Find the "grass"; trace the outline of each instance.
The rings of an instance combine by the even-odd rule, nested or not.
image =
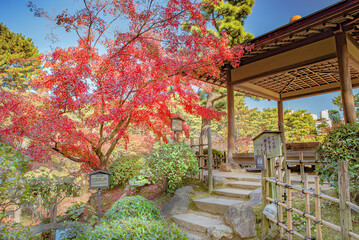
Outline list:
[[[321,199],[321,213],[322,219],[335,225],[340,226],[340,213],[339,204],[333,203],[329,201]],[[293,226],[294,230],[298,232],[304,236],[306,236],[306,218],[301,215],[297,213],[293,212]],[[322,231],[323,239],[339,240],[342,239],[340,233],[322,224]],[[292,206],[298,210],[305,211],[305,202],[304,195],[300,193],[294,191],[293,195],[293,199]],[[256,225],[257,235],[260,240],[261,238],[261,228],[262,205],[254,208],[256,216]],[[352,212],[352,218],[353,232],[359,234],[359,214],[353,211]],[[279,227],[274,224],[271,224],[270,231],[274,225],[273,231],[265,240],[278,239],[279,237]],[[315,198],[310,196],[310,203],[311,215],[315,216]],[[316,227],[312,220],[311,225],[311,229],[312,237],[316,237]],[[336,192],[332,190],[322,192],[333,197],[338,197]],[[287,219],[286,213],[284,210],[284,221],[288,220]],[[298,237],[293,235],[293,239],[301,239]]]

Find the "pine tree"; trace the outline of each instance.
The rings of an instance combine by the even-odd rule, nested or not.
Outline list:
[[[230,48],[253,38],[253,35],[250,33],[246,33],[244,29],[244,20],[251,14],[251,10],[255,3],[255,0],[220,0],[214,3],[213,1],[206,0],[202,0],[202,7],[203,13],[207,20],[211,23],[214,28],[209,31],[214,35],[218,37],[225,33],[228,35]]]
[[[39,60],[39,56],[38,49],[33,45],[32,39],[28,38],[26,39],[23,35],[14,33],[9,30],[4,24],[0,23],[0,84],[1,88],[14,89],[29,89],[29,83],[32,78],[38,75],[41,63]]]
[[[222,37],[224,32],[227,34],[229,42],[229,47],[232,47],[253,38],[252,33],[246,33],[243,26],[244,24],[244,20],[251,14],[251,10],[254,5],[255,0],[222,0],[216,1],[202,0],[202,13],[212,26],[209,30],[211,34],[217,37]],[[215,101],[224,100],[226,96],[226,90],[218,87],[212,87],[212,91],[206,93],[207,98],[205,105],[207,108],[214,109],[214,106],[218,104]],[[202,123],[202,128],[200,136],[205,139],[206,133],[209,126],[209,120],[203,118]],[[223,108],[227,105],[220,103]]]

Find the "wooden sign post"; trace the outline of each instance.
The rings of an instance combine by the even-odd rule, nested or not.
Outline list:
[[[98,224],[100,223],[101,217],[101,189],[108,188],[109,188],[110,184],[110,175],[112,175],[112,173],[100,170],[87,174],[90,176],[90,189],[98,189]]]
[[[181,132],[182,132],[183,128],[183,123],[185,120],[179,117],[172,117],[171,120],[171,130],[174,131],[174,141],[177,142],[179,141],[179,137],[178,133]]]

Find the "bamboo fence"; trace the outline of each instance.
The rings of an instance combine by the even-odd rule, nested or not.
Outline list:
[[[267,159],[265,167],[262,171],[262,185],[263,209],[268,203],[272,203],[276,204],[278,210],[276,219],[262,215],[262,239],[269,233],[269,225],[268,220],[276,224],[280,227],[280,239],[282,239],[285,231],[287,234],[287,239],[291,239],[295,236],[301,239],[312,239],[323,240],[322,227],[323,225],[341,234],[342,239],[359,239],[359,234],[352,232],[351,209],[359,212],[359,206],[350,202],[349,191],[349,180],[346,172],[348,163],[344,161],[338,163],[339,175],[339,198],[335,198],[322,193],[321,192],[318,175],[314,177],[315,183],[314,190],[309,189],[308,178],[308,174],[304,172],[304,167],[301,167],[301,186],[292,185],[291,174],[290,170],[281,168],[282,164],[277,159],[276,169],[272,175],[269,168],[271,160]],[[322,218],[322,211],[321,200],[326,200],[339,205],[341,214],[340,219],[340,226],[334,224]],[[304,219],[306,232],[305,236],[293,228],[293,212],[298,214]],[[293,206],[293,191],[300,192],[305,195],[305,211],[300,210]],[[315,203],[314,214],[311,213],[310,204],[310,197],[315,197]],[[270,191],[270,184],[272,189],[276,186],[277,190],[277,195]],[[316,237],[312,232],[312,222],[315,226],[316,230]],[[286,212],[287,218],[286,223],[283,219],[284,212]],[[286,175],[286,182],[283,181],[283,175]]]

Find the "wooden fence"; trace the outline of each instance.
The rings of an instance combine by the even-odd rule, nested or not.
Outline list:
[[[290,240],[295,236],[301,239],[313,239],[322,240],[322,225],[326,226],[335,231],[341,233],[342,239],[359,239],[359,235],[352,231],[351,209],[359,212],[359,206],[350,202],[349,189],[349,183],[348,174],[345,174],[348,168],[348,161],[343,161],[338,163],[339,181],[339,199],[321,193],[319,181],[319,177],[315,175],[315,186],[314,190],[310,190],[308,186],[308,173],[301,174],[301,186],[292,185],[291,174],[290,170],[283,168],[284,158],[280,157],[274,159],[265,161],[265,169],[262,170],[262,185],[263,209],[267,204],[274,203],[277,207],[277,219],[262,215],[262,240],[266,237],[269,231],[269,221],[277,224],[280,228],[280,239],[283,239],[285,231],[287,234],[287,238]],[[340,226],[334,224],[323,219],[321,212],[321,200],[323,199],[339,205],[340,211]],[[299,214],[305,221],[305,225],[306,232],[305,236],[293,228],[293,212]],[[305,196],[305,212],[293,206],[293,191],[302,192]],[[315,197],[315,205],[314,214],[311,214],[310,203],[310,197]],[[270,161],[275,161],[275,169],[270,169]],[[312,231],[312,222],[315,226],[316,230],[316,235]],[[284,221],[284,212],[286,212],[286,221]],[[286,180],[284,182],[284,175]]]
[[[208,168],[208,150],[206,155],[205,153],[204,155],[204,148],[206,145],[209,150],[208,143],[204,143],[203,138],[199,138],[197,142],[193,139],[195,138],[190,138],[190,146],[195,150],[197,159],[198,159],[199,165],[200,170],[201,168],[200,176],[200,180],[204,180],[203,174],[203,170]],[[213,169],[218,169],[222,163],[226,163],[226,154],[224,151],[224,156],[212,155],[212,165]]]

